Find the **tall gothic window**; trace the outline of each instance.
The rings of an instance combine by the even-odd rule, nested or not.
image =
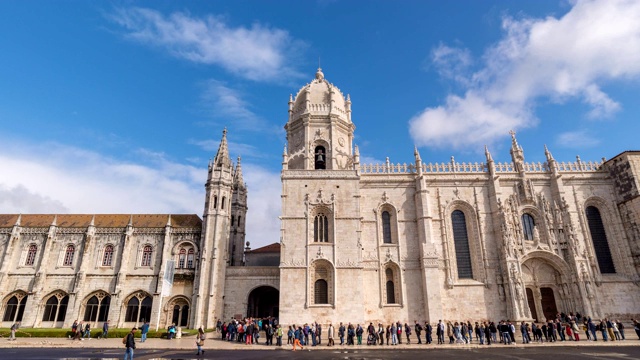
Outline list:
[[[186,255],[186,249],[182,248],[179,253],[178,268],[182,269],[183,268],[185,267]]]
[[[237,226],[240,226],[241,224],[241,216],[238,216],[237,222]]]
[[[318,214],[315,218],[314,223],[314,242],[329,242],[329,232],[328,219],[326,215],[322,214]]]
[[[451,215],[455,250],[457,263],[458,274],[458,278],[473,278],[473,274],[467,229],[465,214],[459,210],[454,210]]]
[[[145,267],[150,266],[151,266],[152,250],[152,246],[149,245],[145,245],[143,249],[142,257],[141,262],[141,266]]]
[[[314,303],[317,304],[327,304],[329,303],[328,298],[328,284],[326,280],[322,279],[319,279],[315,281],[314,288]]]
[[[63,294],[55,294],[48,299],[45,305],[45,309],[43,315],[42,321],[63,321],[65,320],[69,297]]]
[[[226,199],[227,198],[223,196],[222,198],[221,205],[221,210],[224,210]]]
[[[75,251],[75,247],[72,245],[68,245],[66,249],[63,264],[63,266],[72,266],[73,262],[74,255]]]
[[[386,303],[389,304],[395,304],[396,302],[395,291],[395,285],[393,279],[393,271],[390,267],[385,270],[386,282],[386,296],[387,300]]]
[[[112,245],[107,245],[104,250],[103,257],[102,266],[112,266],[113,253],[113,249],[114,250]]]
[[[314,153],[314,157],[315,169],[326,169],[326,152],[324,147],[322,146],[317,146],[315,149]]]
[[[8,300],[5,306],[5,312],[3,317],[3,321],[9,322],[13,322],[22,321],[24,310],[28,296],[21,293],[13,296]]]
[[[192,269],[194,268],[194,249],[192,248],[188,250],[187,257],[187,268]]]
[[[233,215],[231,215],[231,226],[235,226],[235,216]]]
[[[383,238],[383,242],[388,244],[392,243],[391,228],[391,217],[389,212],[387,211],[383,211],[382,214],[382,220]]]
[[[533,218],[530,214],[526,213],[525,212],[522,216],[522,223],[524,239],[530,241],[534,240],[534,234],[535,222]]]
[[[218,199],[216,195],[214,195],[213,200],[213,208],[216,209],[217,207],[217,201]]]
[[[34,265],[37,251],[37,245],[33,244],[31,246],[30,244],[28,251],[27,256],[25,260],[25,266],[32,266]]]
[[[608,273],[616,273],[616,272],[609,245],[599,209],[593,206],[586,207],[586,215],[596,256],[601,273],[605,274]]]

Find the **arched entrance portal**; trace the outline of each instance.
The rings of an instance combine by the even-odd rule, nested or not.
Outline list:
[[[555,298],[553,289],[549,287],[540,287],[541,299],[541,304],[544,315],[546,319],[555,319],[558,312]]]
[[[277,318],[279,315],[279,291],[271,286],[261,286],[251,291],[248,298],[247,312],[247,316],[260,318],[273,317]]]

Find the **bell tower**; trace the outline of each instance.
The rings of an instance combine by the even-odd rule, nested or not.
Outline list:
[[[208,165],[208,176],[206,184],[205,206],[203,214],[203,226],[200,244],[200,254],[194,282],[194,310],[192,314],[192,324],[209,328],[216,326],[213,319],[222,317],[224,309],[225,274],[229,257],[227,248],[230,241],[230,223],[234,182],[234,171],[233,164],[229,156],[227,140],[227,131],[225,127],[216,157]]]
[[[351,122],[351,102],[349,96],[345,97],[337,87],[326,80],[322,71],[319,67],[313,80],[300,89],[294,100],[291,95],[289,101],[289,118],[285,128],[287,135],[287,168],[293,170],[344,170],[353,168],[353,134],[356,126]]]

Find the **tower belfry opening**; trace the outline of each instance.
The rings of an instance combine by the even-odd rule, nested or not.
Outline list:
[[[315,168],[316,170],[321,169],[326,169],[326,151],[324,147],[322,146],[317,146],[314,151],[315,157]]]

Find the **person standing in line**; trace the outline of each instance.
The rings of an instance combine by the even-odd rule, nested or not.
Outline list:
[[[317,327],[316,325],[317,342],[317,345],[321,345],[322,329],[322,328],[321,324],[317,324],[316,322]]]
[[[304,350],[303,346],[302,346],[300,341],[303,337],[304,335],[302,329],[303,328],[297,327],[299,328],[295,330],[294,334],[293,347],[292,351],[296,351],[296,347],[300,347],[301,350]]]
[[[282,344],[283,330],[281,326],[279,325],[280,324],[276,325],[276,337],[277,341],[276,346],[280,346],[281,348]]]
[[[110,320],[106,320],[103,324],[102,331],[103,331],[101,337],[105,339],[108,337],[109,325]]]
[[[334,342],[334,328],[332,324],[333,323],[330,323],[328,329],[328,346],[330,346],[330,347],[335,345]]]
[[[342,322],[341,322],[339,327],[338,332],[340,340],[340,344],[341,346],[344,345],[344,338],[346,329]]]
[[[426,334],[426,344],[429,345],[432,343],[432,327],[429,322],[425,322],[425,326],[424,327]]]
[[[133,360],[134,356],[134,349],[136,348],[135,343],[135,332],[138,329],[134,327],[129,334],[128,333],[125,339],[124,338],[125,346],[126,350],[125,351],[124,360]]]
[[[622,340],[626,340],[624,332],[625,327],[624,327],[623,323],[618,320],[616,323],[621,336]]]
[[[377,336],[378,334],[379,345],[381,345],[381,347],[384,343],[384,335],[385,331],[383,326],[380,322],[378,325]]]
[[[490,329],[490,325],[486,322],[484,322],[484,328],[485,336],[487,341],[487,345],[491,345],[492,338],[492,334]]]
[[[150,323],[146,322],[142,325],[141,330],[141,339],[140,341],[141,343],[146,341],[148,330],[149,332],[149,324]]]
[[[201,326],[198,330],[198,335],[196,341],[197,348],[197,352],[196,355],[203,355],[205,351],[201,348],[204,346],[204,342],[206,338],[205,334]],[[146,322],[145,325],[147,325]]]
[[[398,343],[398,338],[397,331],[398,331],[395,323],[392,323],[390,330],[392,339],[391,342],[392,345],[397,345]]]
[[[418,340],[418,344],[422,344],[421,337],[422,325],[418,323],[417,319],[415,322],[415,329],[414,329]]]
[[[639,340],[640,340],[640,322],[637,322],[639,321],[635,319],[631,319],[632,322],[634,327],[634,331],[635,331],[637,335]]]

